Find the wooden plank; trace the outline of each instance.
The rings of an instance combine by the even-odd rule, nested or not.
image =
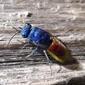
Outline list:
[[[6,47],[7,42],[12,34],[7,34],[6,33],[6,37],[8,35],[8,36],[7,40],[5,37],[2,41],[0,41],[1,42],[5,42],[3,46],[5,46],[0,48],[0,61],[1,75],[0,73],[1,82],[0,84],[13,85],[13,84],[16,85],[20,84],[21,85],[29,84],[30,85],[30,84],[35,85],[43,85],[43,81],[45,85],[52,84],[56,84],[54,83],[58,84],[60,82],[66,83],[69,80],[67,79],[72,79],[76,77],[77,78],[80,77],[80,74],[83,74],[81,75],[83,77],[85,73],[85,66],[84,68],[85,62],[84,64],[85,57],[84,59],[85,53],[84,42],[75,42],[74,40],[73,44],[71,41],[70,43],[66,42],[67,47],[68,47],[71,52],[71,56],[76,59],[77,62],[76,63],[74,62],[73,64],[73,59],[70,64],[66,65],[61,65],[62,69],[59,74],[58,72],[57,74],[58,69],[59,71],[59,66],[61,66],[57,64],[59,63],[53,64],[52,65],[51,64],[53,73],[51,76],[50,71],[50,69],[48,64],[47,63],[45,56],[41,53],[39,53],[39,52],[35,54],[35,55],[31,57],[26,60],[25,61],[25,56],[29,55],[32,50],[32,45],[29,44],[28,47],[27,47],[23,49],[20,49],[24,46],[23,45],[20,41],[16,40],[19,39],[23,42],[24,42],[24,39],[19,38],[22,36],[18,35],[20,36],[17,35],[13,40],[10,45],[10,48]],[[1,46],[2,44],[0,42],[0,44]],[[68,76],[72,75],[71,76],[71,77]],[[75,76],[74,74],[75,71]],[[57,81],[56,79],[57,77]],[[11,78],[11,82],[10,80]],[[76,76],[77,74],[77,77]]]
[[[68,83],[71,85],[76,85],[74,84],[81,85],[85,85],[85,22],[85,0],[43,0],[18,0],[1,0],[0,3],[0,69],[0,85],[64,85]],[[34,56],[30,57],[27,59],[24,58],[28,55],[29,55],[32,50],[32,48],[33,46],[29,44],[28,45],[26,48],[22,49],[24,40],[20,34],[16,35],[7,48],[7,44],[11,36],[16,32],[12,27],[13,26],[20,26],[22,27],[24,23],[28,22],[32,24],[32,26],[37,26],[45,30],[46,30],[54,36],[59,38],[60,40],[64,42],[66,46],[67,46],[70,53],[70,57],[72,57],[67,64],[68,65],[61,65],[57,63],[56,62],[55,64],[53,59],[51,59],[52,63],[51,65],[52,69],[52,74],[51,76],[50,68],[44,55],[42,52],[36,52]],[[31,15],[33,16],[28,17],[29,13],[33,14]],[[57,73],[60,69],[61,66],[61,71],[58,73]]]

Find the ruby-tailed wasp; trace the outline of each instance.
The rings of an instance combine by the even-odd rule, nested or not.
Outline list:
[[[10,38],[8,45],[10,42],[16,34],[21,33],[22,37],[28,39],[26,41],[27,43],[32,42],[36,47],[31,53],[31,54],[26,57],[28,57],[32,56],[38,49],[42,49],[42,50],[44,53],[46,57],[49,64],[50,66],[50,60],[47,54],[47,53],[51,56],[57,61],[61,63],[64,63],[68,58],[68,54],[69,56],[68,51],[68,50],[64,44],[58,39],[54,38],[51,34],[44,30],[38,27],[32,27],[32,25],[30,24],[26,24],[22,27],[18,27],[18,28],[19,29],[15,28],[17,31],[11,38],[11,40]]]

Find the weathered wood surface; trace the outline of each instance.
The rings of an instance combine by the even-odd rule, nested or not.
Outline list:
[[[1,0],[0,3],[0,69],[0,85],[67,85],[65,84],[72,85],[76,85],[74,84],[81,85],[85,85],[85,4],[85,0],[35,0]],[[59,63],[52,63],[52,76],[50,73],[50,69],[45,57],[43,53],[37,52],[34,56],[30,57],[27,59],[25,59],[25,56],[29,55],[32,50],[32,45],[28,45],[26,48],[22,49],[21,49],[23,46],[22,42],[24,42],[24,40],[21,36],[20,34],[15,36],[11,43],[10,44],[10,48],[8,47],[7,46],[8,41],[15,31],[16,30],[12,29],[12,26],[22,26],[25,22],[29,22],[30,23],[34,26],[38,26],[44,29],[49,31],[53,36],[57,37],[63,41],[66,45],[68,48],[72,58],[67,65],[61,65],[57,64]],[[60,69],[60,65],[62,68],[60,72],[58,73],[56,72]]]

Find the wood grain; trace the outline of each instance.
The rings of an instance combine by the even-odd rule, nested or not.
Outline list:
[[[85,83],[85,22],[85,1],[83,0],[36,0],[10,0],[1,0],[0,3],[0,69],[0,85],[76,85],[74,84],[80,85],[84,85]],[[51,76],[50,69],[50,68],[45,57],[43,53],[39,51],[37,52],[32,56],[27,59],[25,59],[26,56],[30,54],[34,47],[35,46],[30,45],[29,43],[28,46],[23,49],[22,48],[24,45],[25,38],[24,40],[20,34],[19,34],[15,36],[8,47],[7,48],[7,44],[11,36],[16,32],[13,28],[13,26],[18,27],[16,26],[21,26],[21,27],[27,22],[28,22],[32,24],[32,26],[37,26],[45,30],[46,30],[54,36],[58,38],[66,45],[68,49],[70,54],[70,58],[66,65],[62,65],[58,63],[54,63],[56,62],[52,59],[51,58],[52,64],[51,63],[52,70],[52,74]],[[59,70],[61,66],[61,71],[58,73],[57,73]],[[27,16],[30,14],[31,12],[31,16]]]

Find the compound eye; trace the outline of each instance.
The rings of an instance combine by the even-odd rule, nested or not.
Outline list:
[[[23,38],[25,38],[25,35],[22,35]]]

